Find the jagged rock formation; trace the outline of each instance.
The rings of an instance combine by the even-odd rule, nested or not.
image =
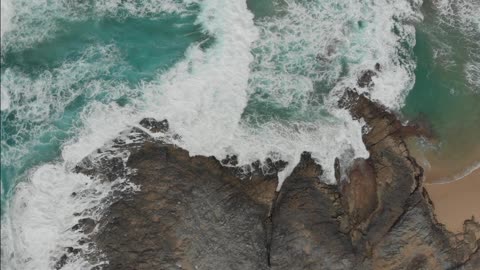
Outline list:
[[[462,240],[445,230],[443,226],[437,223],[433,215],[432,206],[428,198],[428,194],[422,186],[422,170],[411,156],[403,139],[405,129],[394,115],[381,106],[358,94],[352,90],[347,90],[345,95],[339,104],[348,109],[354,118],[363,118],[370,129],[364,136],[364,142],[371,155],[369,159],[361,162],[366,168],[358,170],[354,167],[352,182],[340,184],[344,190],[352,190],[363,196],[348,196],[345,192],[344,203],[349,206],[349,217],[354,217],[358,209],[372,209],[350,222],[350,235],[355,248],[365,256],[367,269],[454,269],[467,261],[470,255],[478,250],[479,243],[478,231],[479,227],[467,226],[463,237],[477,231],[477,236]],[[369,181],[374,186],[370,186],[364,183]],[[374,183],[369,180],[374,175]],[[363,191],[359,190],[360,185],[363,185]],[[365,196],[369,191],[372,196]],[[475,223],[467,220],[466,224]],[[360,180],[364,184],[357,184]]]
[[[76,228],[90,233],[85,243],[93,243],[108,260],[108,264],[98,265],[103,269],[480,269],[480,225],[472,220],[465,222],[465,232],[457,235],[451,233],[435,220],[428,195],[422,186],[422,170],[410,155],[403,138],[412,131],[402,126],[394,114],[352,90],[347,90],[339,105],[349,110],[354,118],[363,118],[366,123],[364,141],[371,155],[369,159],[357,159],[347,171],[349,181],[339,181],[338,185],[328,185],[318,180],[323,171],[306,152],[302,156],[301,161],[285,182],[280,191],[276,192],[276,177],[270,173],[281,170],[281,164],[272,164],[273,169],[269,174],[253,173],[241,180],[234,156],[220,162],[212,157],[190,157],[187,151],[165,143],[160,139],[151,137],[148,133],[160,131],[168,136],[168,122],[157,122],[152,119],[142,120],[144,129],[134,128],[108,146],[109,155],[96,155],[87,158],[77,166],[77,171],[111,182],[120,176],[126,177],[141,189],[133,193],[114,193],[110,206],[103,217],[97,221],[86,220]],[[340,179],[340,163],[336,162],[336,176]]]

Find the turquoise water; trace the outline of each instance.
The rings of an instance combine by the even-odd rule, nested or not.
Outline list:
[[[20,49],[13,47],[7,47],[2,56],[2,87],[10,85],[24,87],[30,94],[17,93],[19,95],[11,98],[10,108],[1,112],[2,158],[1,170],[2,192],[2,206],[16,182],[21,181],[24,173],[33,167],[59,158],[61,145],[76,134],[81,127],[80,114],[93,100],[107,104],[113,102],[123,107],[141,94],[135,88],[138,83],[152,80],[159,71],[166,70],[183,57],[186,49],[192,43],[208,39],[195,24],[195,15],[181,16],[173,14],[167,14],[154,18],[97,18],[70,21],[63,18],[57,22],[61,26],[49,38],[30,47]],[[97,91],[91,87],[91,82],[98,82],[101,88],[104,81],[111,86],[112,82],[122,89]]]
[[[402,111],[410,119],[424,118],[432,125],[438,142],[423,149],[433,164],[446,161],[450,163],[455,173],[459,173],[467,167],[480,161],[480,156],[478,138],[480,138],[480,84],[470,82],[467,78],[467,67],[472,64],[479,68],[480,50],[480,30],[469,24],[465,31],[461,31],[465,25],[459,22],[448,23],[439,15],[430,2],[426,1],[423,7],[423,13],[427,15],[423,23],[417,27],[417,43],[414,51],[417,59],[417,68],[415,73],[416,81],[406,100],[406,104]],[[478,78],[480,74],[474,74]]]
[[[361,90],[393,110],[401,111],[409,120],[422,117],[431,123],[439,139],[434,148],[437,157],[463,156],[476,145],[480,129],[480,92],[475,71],[480,59],[479,31],[468,20],[444,21],[457,15],[441,15],[428,0],[420,10],[418,1],[310,1],[262,0],[232,1],[221,0],[75,1],[48,1],[47,5],[36,1],[19,0],[2,2],[2,19],[11,18],[11,30],[2,30],[1,86],[2,90],[1,139],[2,228],[9,232],[2,239],[2,259],[8,254],[9,261],[1,260],[8,269],[47,269],[60,248],[78,236],[64,235],[74,218],[68,205],[72,186],[81,177],[71,172],[71,165],[145,116],[169,119],[173,131],[180,133],[180,139],[173,142],[195,154],[221,157],[234,153],[243,165],[267,157],[289,161],[289,167],[279,175],[280,183],[295,165],[303,151],[309,151],[325,170],[325,182],[332,179],[335,157],[347,160],[368,155],[361,139],[361,124],[352,120],[346,112],[335,107],[345,87],[353,86],[361,72],[379,63],[383,67],[372,88]],[[4,10],[4,2],[14,6],[11,17]],[[34,237],[45,232],[45,238]]]

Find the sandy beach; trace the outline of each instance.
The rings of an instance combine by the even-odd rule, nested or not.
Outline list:
[[[408,143],[411,153],[417,160],[424,169],[425,180],[424,184],[434,205],[436,216],[439,222],[445,225],[447,229],[453,232],[459,232],[463,231],[463,224],[464,220],[469,219],[473,216],[480,221],[480,169],[478,165],[480,158],[480,146],[473,149],[467,154],[457,152],[453,153],[449,156],[443,155],[441,156],[423,152],[416,145],[414,139],[409,139]]]
[[[480,169],[476,169],[475,171],[461,179],[456,181],[444,184],[440,183],[430,183],[426,182],[425,185],[430,197],[434,204],[435,211],[438,221],[446,225],[447,229],[453,232],[461,232],[463,229],[463,221],[474,216],[476,220],[480,220]]]

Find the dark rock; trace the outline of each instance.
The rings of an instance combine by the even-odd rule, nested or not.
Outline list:
[[[300,163],[291,175],[286,180],[280,191],[273,213],[273,228],[270,260],[272,269],[353,269],[358,262],[348,235],[339,230],[344,212],[341,206],[336,186],[330,186],[320,182],[318,177],[322,170],[311,158],[309,154],[304,154]]]
[[[282,160],[273,161],[271,158],[267,158],[264,162],[262,167],[262,171],[263,175],[276,175],[276,174],[284,169],[288,163]]]
[[[373,80],[372,78],[378,75],[377,74],[375,71],[369,70],[364,70],[358,79],[357,81],[357,85],[362,88],[375,86],[374,85]]]
[[[81,249],[71,247],[67,247],[67,253],[75,255],[79,254],[81,251]]]
[[[127,169],[124,165],[124,161],[122,157],[106,155],[95,160],[95,164],[88,158],[83,160],[80,164],[76,166],[74,170],[78,173],[82,173],[95,176],[103,180],[113,181],[119,178],[123,178],[127,173]],[[99,170],[100,167],[103,170]]]
[[[250,179],[253,177],[258,177],[266,179],[272,179],[272,178],[276,179],[276,174],[281,171],[287,166],[288,162],[282,160],[278,160],[274,161],[270,158],[266,158],[262,163],[260,160],[253,162],[249,165],[246,165],[234,168],[233,173],[236,176],[241,179]]]
[[[63,254],[57,261],[54,266],[55,269],[58,270],[62,269],[67,263],[68,257],[66,254]]]
[[[226,158],[221,161],[222,165],[227,165],[234,166],[238,165],[238,159],[236,155],[227,155]]]
[[[77,224],[72,227],[72,230],[76,231],[78,230],[86,234],[88,234],[90,233],[94,230],[95,226],[96,225],[94,220],[90,218],[83,218],[79,220]]]
[[[362,221],[352,217],[351,222],[352,230],[350,234],[356,250],[368,258],[363,265],[376,269],[408,269],[417,263],[426,269],[449,269],[456,265],[463,264],[476,249],[473,245],[466,249],[466,240],[460,240],[438,223],[433,214],[432,206],[422,187],[422,180],[423,170],[410,155],[407,146],[403,140],[402,125],[395,115],[384,108],[352,90],[347,90],[339,105],[350,110],[353,117],[358,118],[363,118],[370,128],[369,132],[364,135],[364,141],[370,153],[370,158],[366,161],[369,166],[367,173],[356,174],[354,178],[358,177],[358,181],[352,181],[349,185],[355,185],[369,193],[376,193],[376,203],[374,197],[357,200],[357,196],[353,196],[356,206],[350,209],[364,210],[365,205],[369,210],[360,216],[368,217]],[[351,198],[347,189],[343,189],[345,205],[351,205]],[[371,181],[374,176],[374,187],[371,182],[359,185],[354,183]],[[477,235],[473,242],[477,241],[480,235]],[[355,190],[355,186],[349,188]],[[480,231],[478,228],[472,230]],[[465,231],[464,236],[469,233]]]
[[[128,161],[128,166],[138,172],[130,180],[143,188],[128,200],[121,200],[111,205],[107,214],[99,221],[101,232],[93,238],[98,246],[106,255],[111,263],[103,269],[176,269],[180,266],[185,269],[267,269],[267,253],[265,247],[266,242],[263,221],[267,217],[272,197],[275,192],[276,182],[263,180],[241,180],[229,174],[229,169],[221,166],[215,159],[206,157],[190,157],[186,151],[170,145],[165,145],[146,141],[143,146],[132,154]]]
[[[334,168],[335,178],[338,184],[339,182],[340,184],[341,176],[341,167],[339,158],[335,158],[334,164]]]
[[[58,259],[54,265],[54,269],[59,270],[61,269],[67,264],[70,257],[73,256],[77,255],[81,253],[81,249],[71,247],[67,247],[66,249],[66,253],[65,253]]]
[[[356,159],[348,172],[348,182],[344,181],[340,183],[341,192],[343,195],[344,208],[348,211],[353,228],[354,227],[369,218],[378,205],[376,176],[373,165],[372,166],[371,161],[362,159]]]
[[[169,129],[169,124],[167,120],[158,121],[152,118],[145,118],[140,121],[140,125],[154,133],[162,132],[163,133],[167,132]]]
[[[87,243],[89,240],[84,238],[83,238],[79,240],[78,243],[79,245],[83,245]]]
[[[480,265],[480,249],[477,248],[476,252],[469,257],[467,261],[463,264],[458,265],[455,269],[460,270],[478,270]],[[477,244],[477,246],[480,245],[480,244]]]
[[[109,263],[97,265],[99,269],[345,269],[478,269],[479,261],[480,225],[474,220],[465,221],[464,233],[454,235],[436,221],[428,195],[422,186],[423,170],[410,155],[404,140],[405,128],[392,112],[348,88],[338,105],[350,111],[354,119],[363,119],[368,127],[364,129],[363,140],[370,153],[369,159],[356,159],[349,168],[340,168],[340,160],[336,160],[334,169],[338,185],[328,185],[320,181],[322,170],[308,152],[304,152],[299,163],[277,193],[276,173],[284,168],[286,163],[269,159],[252,163],[248,172],[235,166],[237,158],[229,155],[221,163],[212,157],[190,156],[187,151],[151,138],[132,129],[133,144],[115,144],[111,146],[115,155],[104,155],[111,150],[105,149],[100,155],[87,158],[79,165],[79,171],[102,179],[115,174],[109,166],[116,163],[107,159],[128,151],[128,161],[117,168],[122,171],[121,175],[141,188],[133,193],[112,192],[110,205],[96,225],[98,229],[84,243],[92,241]]]

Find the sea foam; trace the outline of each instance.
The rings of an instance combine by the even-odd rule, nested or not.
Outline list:
[[[13,15],[13,9],[12,5],[11,0],[1,0],[0,5],[1,3],[1,18],[0,33],[0,37],[3,37],[4,33],[5,33],[11,30],[12,26],[12,22],[11,22]]]

